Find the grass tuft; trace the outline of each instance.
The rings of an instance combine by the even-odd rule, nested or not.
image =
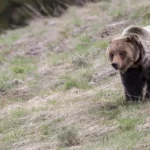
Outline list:
[[[75,48],[76,53],[78,53],[80,55],[85,55],[90,52],[91,48],[93,45],[93,43],[89,36],[85,35],[80,37],[80,42]]]
[[[54,66],[65,62],[69,60],[70,56],[71,55],[67,52],[63,52],[65,53],[50,53],[47,58],[47,61],[50,66]]]
[[[76,79],[71,78],[67,78],[69,79],[66,79],[66,81],[64,85],[64,89],[67,90],[71,89],[72,88],[86,89],[89,89],[90,87],[90,86],[87,82],[83,81],[80,81]]]
[[[22,74],[26,71],[25,70],[22,66],[13,66],[12,69],[13,73],[18,74]]]
[[[87,57],[78,56],[78,55],[74,57],[72,61],[72,63],[74,66],[81,67],[85,67],[89,65],[89,63],[87,59],[85,58]]]
[[[133,130],[136,126],[136,125],[140,123],[141,120],[138,118],[122,118],[118,120],[119,126],[121,130]]]
[[[116,119],[120,113],[120,112],[119,108],[115,105],[111,104],[113,105],[108,105],[96,108],[93,108],[88,112],[94,115],[101,116],[99,117],[104,117],[108,120]]]
[[[41,136],[47,137],[51,135],[52,135],[52,129],[50,124],[43,124],[45,125],[41,125],[39,128],[39,129]]]
[[[6,117],[8,118],[2,119],[0,121],[0,133],[6,133],[10,130],[12,130],[20,125],[20,121],[16,118],[10,117]]]
[[[36,59],[35,59],[28,57],[18,56],[16,56],[11,60],[10,65],[12,69],[13,73],[18,74],[26,74],[33,73],[33,72],[36,68]]]
[[[60,142],[60,145],[66,147],[67,146],[68,147],[72,146],[79,145],[81,142],[79,138],[78,132],[76,128],[74,127],[66,127],[68,128],[64,127],[66,128],[62,128],[61,132],[59,133],[57,137],[58,137],[58,141]]]
[[[30,112],[26,109],[24,108],[18,108],[14,110],[11,112],[12,117],[17,118],[28,115],[29,113]]]

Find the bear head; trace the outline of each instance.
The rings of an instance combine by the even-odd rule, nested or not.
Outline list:
[[[129,68],[133,66],[138,61],[139,61],[141,53],[142,44],[141,43],[136,35],[127,35],[129,36],[124,36],[117,38],[113,39],[110,43],[106,51],[106,54],[110,61],[112,66],[117,70],[118,70],[123,73],[124,72]]]

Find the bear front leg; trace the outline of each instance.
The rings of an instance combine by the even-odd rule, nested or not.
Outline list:
[[[132,68],[128,69],[125,73],[121,74],[123,73],[119,74],[121,75],[122,82],[124,87],[126,100],[129,101],[129,100],[136,101],[141,100],[143,97],[143,89],[146,81],[143,79],[140,69],[136,68]]]
[[[145,98],[150,98],[150,80],[147,80],[147,86]]]

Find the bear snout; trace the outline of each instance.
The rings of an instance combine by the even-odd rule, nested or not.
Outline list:
[[[114,69],[118,70],[119,66],[118,63],[113,63],[111,64]]]

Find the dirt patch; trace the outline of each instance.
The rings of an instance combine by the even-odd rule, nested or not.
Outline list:
[[[99,34],[99,35],[96,36],[103,38],[110,38],[111,36],[111,38],[115,35],[121,34],[120,33],[125,27],[129,26],[130,23],[125,21],[120,21],[118,22],[114,22],[107,25],[103,28]]]
[[[30,88],[28,86],[24,86],[22,87],[16,88],[11,91],[12,92],[9,91],[8,93],[9,97],[13,97],[14,100],[17,99],[27,100],[30,99],[30,98],[32,95],[30,91]]]
[[[149,131],[150,127],[150,117],[148,117],[144,123],[138,126],[138,130],[141,131],[145,130],[143,131]]]
[[[108,69],[108,71],[105,70],[105,72],[100,72],[94,73],[91,79],[90,83],[93,85],[101,85],[105,82],[103,82],[104,80],[109,78],[110,77],[117,77],[115,76],[119,73],[113,69]]]
[[[136,150],[145,150],[143,149],[148,150],[149,150],[150,146],[150,140],[148,139],[142,142],[145,144],[139,144],[133,149]]]

